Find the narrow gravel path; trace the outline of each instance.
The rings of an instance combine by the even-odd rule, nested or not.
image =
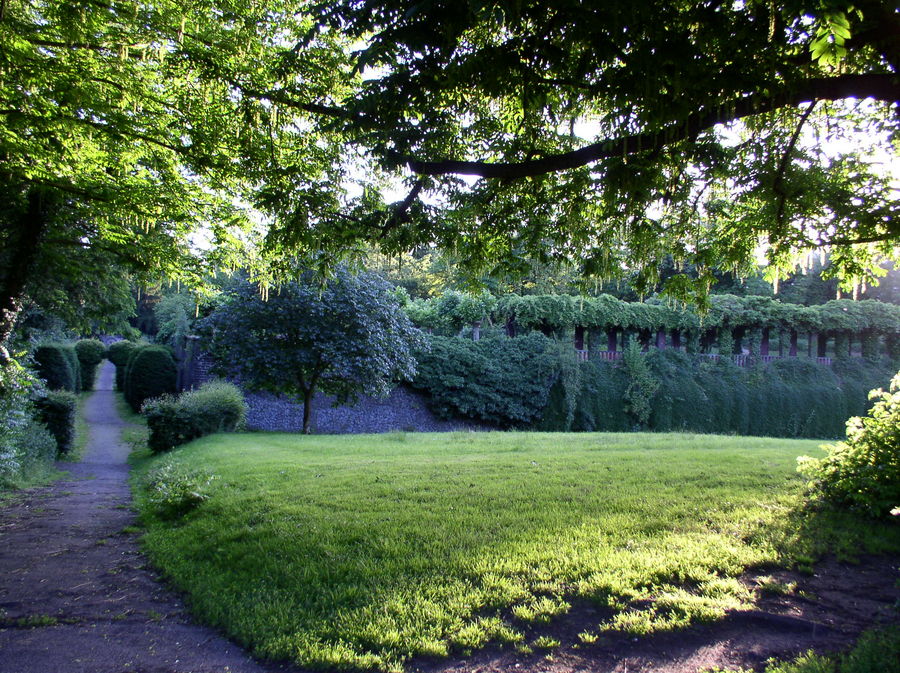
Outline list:
[[[128,483],[127,448],[119,438],[124,424],[116,410],[113,390],[114,366],[106,361],[100,372],[97,390],[87,401],[85,411],[91,431],[83,462],[60,464],[71,476],[49,487],[35,490],[25,501],[0,510],[0,673],[129,673],[268,673],[290,669],[257,662],[212,630],[192,623],[180,599],[158,581],[138,548],[136,536],[127,529],[135,523]]]

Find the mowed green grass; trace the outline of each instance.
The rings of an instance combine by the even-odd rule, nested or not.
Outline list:
[[[554,645],[554,639],[539,635],[542,627],[579,600],[595,601],[603,617],[579,636],[588,643],[610,628],[639,634],[721,618],[728,610],[752,608],[755,593],[737,578],[750,566],[808,565],[822,553],[852,554],[900,550],[899,526],[870,524],[851,517],[799,511],[803,484],[795,469],[797,455],[818,453],[819,442],[673,434],[587,434],[479,433],[312,436],[261,433],[210,436],[160,457],[136,460],[136,493],[148,528],[143,542],[154,563],[185,591],[196,614],[264,657],[292,660],[309,667],[399,670],[413,657],[451,655],[498,642],[526,650]],[[140,476],[169,463],[213,475],[207,501],[175,521],[156,518],[146,500]]]

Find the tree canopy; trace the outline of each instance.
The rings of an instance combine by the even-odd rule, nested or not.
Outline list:
[[[380,239],[390,248],[433,240],[458,252],[463,261],[477,267],[523,267],[529,257],[577,262],[585,274],[607,277],[638,268],[645,288],[657,281],[658,261],[667,253],[703,272],[696,282],[680,275],[666,280],[670,290],[683,296],[707,286],[713,267],[748,270],[761,237],[767,244],[773,274],[785,273],[808,251],[832,246],[834,268],[851,284],[863,279],[877,255],[895,255],[898,236],[896,186],[886,171],[854,151],[865,137],[891,157],[896,143],[900,18],[892,3],[795,0],[787,3],[656,0],[648,2],[510,1],[456,3],[409,0],[370,1],[322,0],[325,22],[366,43],[357,55],[358,67],[371,74],[346,103],[346,123],[387,167],[402,167],[414,174],[406,221],[394,215],[384,221]],[[438,193],[443,205],[413,207],[415,196]],[[480,178],[473,184],[459,180],[463,174]]]
[[[253,285],[244,284],[229,294],[222,305],[204,320],[204,330],[211,336],[206,344],[217,361],[222,374],[238,376],[249,388],[296,396],[304,402],[304,432],[310,432],[310,414],[313,395],[318,390],[334,395],[339,402],[353,401],[359,394],[386,395],[395,380],[411,378],[415,373],[414,348],[420,344],[421,334],[406,317],[384,281],[371,274],[363,273],[356,275],[339,268],[327,286],[321,287],[310,272],[297,281],[286,284],[264,299]]]
[[[230,2],[226,0],[120,2],[41,0],[0,4],[0,149],[3,198],[0,342],[6,339],[37,259],[44,255],[77,275],[83,267],[58,251],[79,248],[111,256],[127,270],[200,284],[208,266],[250,265],[261,281],[295,273],[297,253],[325,267],[372,244],[391,256],[419,245],[441,245],[475,273],[525,271],[532,262],[573,262],[584,275],[606,278],[634,269],[642,290],[658,281],[658,262],[667,254],[699,272],[665,278],[666,289],[682,298],[706,290],[714,268],[749,270],[761,239],[766,242],[773,276],[786,271],[811,249],[831,248],[832,268],[851,283],[866,279],[882,255],[897,255],[895,181],[856,148],[866,142],[890,156],[896,141],[900,18],[889,2],[800,0],[783,3],[658,0],[643,3],[515,0],[457,3],[408,0]],[[254,252],[248,205],[259,208],[266,247]],[[407,197],[387,204],[381,189],[398,178],[407,182]]]

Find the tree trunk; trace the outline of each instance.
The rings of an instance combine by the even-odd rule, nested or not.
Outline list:
[[[760,344],[760,356],[768,356],[770,347],[770,329],[767,327],[762,329],[761,339]]]
[[[798,332],[795,330],[790,330],[790,336],[789,357],[796,357],[798,350]]]
[[[311,425],[310,423],[312,402],[314,393],[314,389],[312,387],[307,390],[304,390],[303,415],[303,434],[311,434]]]
[[[476,342],[480,340],[481,321],[476,321],[472,323],[472,340]]]
[[[33,189],[28,193],[26,210],[13,222],[14,230],[10,237],[8,267],[0,282],[0,365],[8,362],[8,355],[5,346],[13,331],[22,303],[22,299],[33,263],[36,259],[40,241],[46,227],[46,220],[42,195],[39,191]]]

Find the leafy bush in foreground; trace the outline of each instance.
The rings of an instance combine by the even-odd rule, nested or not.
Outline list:
[[[167,451],[192,440],[212,433],[234,431],[243,425],[246,415],[246,407],[241,391],[233,384],[221,381],[213,381],[203,385],[200,389],[183,393],[177,397],[167,395],[146,401],[141,412],[146,417],[149,430],[148,447],[155,453]]]
[[[56,453],[56,442],[48,430],[34,418],[34,409],[31,399],[32,394],[41,387],[39,380],[24,367],[14,360],[0,366],[0,487],[15,486],[34,477],[49,472]]]
[[[66,391],[49,391],[46,395],[37,399],[35,403],[38,413],[38,418],[47,428],[55,438],[57,455],[62,456],[68,454],[71,449],[75,436],[75,424],[77,408],[77,399],[74,393]]]
[[[889,393],[877,388],[869,394],[876,402],[866,417],[854,417],[847,421],[847,440],[824,447],[829,455],[819,460],[806,457],[799,459],[799,470],[811,479],[812,491],[826,500],[861,510],[875,517],[887,514],[892,508],[900,506],[900,371],[891,382]]]
[[[100,341],[96,339],[83,339],[75,343],[74,348],[80,364],[81,372],[81,380],[82,384],[81,389],[87,391],[93,390],[96,376],[96,371],[98,366],[106,355],[106,346]]]

